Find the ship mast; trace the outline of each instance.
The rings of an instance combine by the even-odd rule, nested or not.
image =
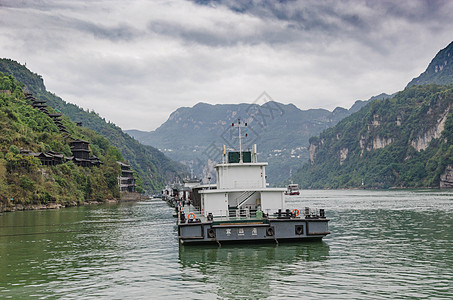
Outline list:
[[[239,157],[240,155],[239,163],[243,163],[242,143],[241,123],[240,118],[239,120],[238,118],[238,123],[236,126],[235,123],[232,123],[232,126],[235,127],[235,126],[238,127],[239,145]],[[244,126],[247,126],[247,123],[244,123]],[[246,136],[247,138],[247,133]]]
[[[240,157],[240,161],[238,162],[243,163],[242,146],[241,128],[241,126],[240,119],[238,119],[238,124],[239,140],[239,147]]]

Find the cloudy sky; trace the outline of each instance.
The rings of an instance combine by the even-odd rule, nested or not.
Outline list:
[[[365,100],[382,92],[391,93],[402,90],[411,79],[423,72],[435,54],[453,40],[453,1],[420,0],[394,1],[330,1],[222,0],[216,1],[146,0],[0,0],[0,57],[10,58],[27,65],[30,70],[43,76],[47,89],[66,100],[87,109],[92,109],[124,129],[153,130],[165,121],[172,111],[182,106],[192,106],[201,101],[214,104],[253,102],[264,90],[276,101],[294,104],[301,109],[324,108],[331,110],[338,106],[348,108],[358,99]]]

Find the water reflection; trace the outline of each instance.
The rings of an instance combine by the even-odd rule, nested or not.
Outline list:
[[[310,242],[306,243],[271,245],[226,245],[221,247],[213,246],[180,246],[179,251],[179,261],[183,281],[195,281],[210,286],[211,291],[221,298],[233,298],[238,297],[263,299],[272,295],[273,286],[277,281],[281,281],[285,278],[290,278],[300,275],[307,268],[313,268],[317,263],[329,260],[329,246],[323,242]]]

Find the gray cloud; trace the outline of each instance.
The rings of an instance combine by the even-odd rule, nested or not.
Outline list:
[[[444,17],[448,15],[451,4],[449,0],[425,0],[413,1],[409,0],[395,1],[390,0],[372,1],[366,0],[346,1],[289,0],[285,1],[263,0],[259,1],[249,0],[242,1],[226,0],[214,0],[192,1],[200,5],[215,6],[223,6],[235,12],[256,15],[262,18],[268,18],[289,21],[293,21],[300,24],[308,24],[307,28],[311,28],[333,29],[328,25],[332,19],[342,20],[341,23],[349,24],[361,30],[368,20],[376,19],[383,15],[389,18],[395,17],[407,19],[412,22],[419,22],[434,21],[433,18]],[[366,14],[366,11],[372,12],[372,14]]]
[[[311,37],[315,35],[327,39],[351,38],[366,44],[381,48],[382,44],[375,38],[385,34],[389,35],[401,33],[397,30],[393,31],[388,28],[388,23],[397,20],[399,24],[406,23],[410,25],[420,25],[431,31],[440,30],[445,26],[440,20],[447,20],[453,6],[451,1],[431,0],[413,1],[409,0],[403,1],[332,1],[304,0],[278,1],[269,0],[255,1],[211,0],[213,1],[192,1],[199,4],[218,7],[222,6],[239,13],[256,16],[264,20],[272,21],[277,20],[283,22],[284,26],[277,32],[267,34],[263,32],[261,38],[269,42],[277,42],[281,43],[299,41],[303,38]]]
[[[126,24],[120,24],[113,26],[104,26],[81,20],[73,19],[62,20],[60,17],[58,24],[63,26],[77,29],[93,35],[94,37],[102,39],[106,39],[110,40],[114,42],[119,41],[130,41],[137,38],[141,35],[140,31]]]
[[[451,35],[453,3],[448,1],[261,1],[213,1],[77,0],[8,1],[0,0],[0,56],[17,60],[43,76],[48,89],[70,102],[97,112],[125,129],[136,128],[146,130],[154,129],[166,120],[170,113],[181,106],[191,106],[200,101],[211,103],[228,103],[251,102],[265,90],[276,100],[286,103],[292,102],[302,109],[322,107],[332,109],[337,106],[350,107],[356,99],[365,99],[382,92],[391,93],[401,89],[414,77],[419,75],[438,51],[452,41]]]

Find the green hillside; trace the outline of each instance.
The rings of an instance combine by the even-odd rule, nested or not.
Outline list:
[[[117,180],[120,170],[117,160],[123,161],[121,153],[104,138],[90,129],[78,127],[65,116],[60,117],[66,132],[62,132],[50,116],[32,107],[31,102],[24,97],[23,84],[19,83],[13,76],[0,73],[0,124],[1,128],[0,143],[0,211],[9,206],[26,206],[52,203],[65,205],[82,203],[88,200],[102,201],[120,197]],[[72,156],[71,147],[67,144],[73,140],[82,138],[90,143],[90,153],[98,157],[102,162],[101,166],[84,167],[78,166],[71,161],[52,166],[43,166],[40,159],[30,154],[53,151],[68,157]],[[54,110],[48,108],[50,114],[56,114]]]
[[[447,166],[453,165],[453,85],[443,86],[431,84],[419,86],[415,85],[404,90],[391,99],[377,100],[369,104],[356,113],[342,120],[334,127],[326,130],[317,137],[310,138],[310,156],[311,162],[307,164],[294,175],[294,180],[306,188],[349,188],[358,187],[377,188],[400,187],[440,187],[441,175],[446,172]]]
[[[81,122],[83,126],[93,130],[105,137],[114,146],[119,149],[124,159],[128,161],[141,178],[144,188],[150,190],[157,190],[163,187],[167,181],[172,181],[177,177],[181,177],[185,170],[184,166],[167,158],[165,155],[153,147],[143,145],[124,132],[117,126],[111,122],[107,122],[96,113],[92,111],[86,111],[76,105],[68,103],[57,96],[47,91],[40,75],[31,72],[24,66],[14,61],[7,59],[0,59],[0,71],[4,73],[13,75],[21,82],[39,99],[46,100],[48,105],[67,116],[74,122]]]

